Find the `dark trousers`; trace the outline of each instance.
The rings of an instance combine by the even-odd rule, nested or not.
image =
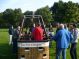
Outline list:
[[[76,43],[72,43],[74,44],[71,44],[70,53],[71,59],[77,59],[77,55],[76,48]]]
[[[16,54],[17,54],[17,48],[18,50],[17,45],[17,38],[14,38],[13,41],[13,53]]]
[[[13,43],[13,50],[12,48],[15,59],[19,59],[18,58],[17,52],[18,53],[17,41],[18,38],[14,38],[12,39]]]

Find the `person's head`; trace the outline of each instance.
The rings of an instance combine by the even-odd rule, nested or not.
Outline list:
[[[73,28],[77,28],[77,24],[73,24]]]
[[[56,24],[56,28],[59,28],[59,25],[61,24],[57,23]]]
[[[12,28],[13,30],[13,25]]]
[[[35,23],[34,22],[33,27],[35,27]]]
[[[17,30],[20,30],[22,28],[19,26],[18,25]]]
[[[64,29],[64,24],[60,24],[59,27],[60,29]]]
[[[38,23],[36,23],[36,27],[42,26]]]
[[[72,30],[73,28],[73,24],[69,24],[69,29]]]

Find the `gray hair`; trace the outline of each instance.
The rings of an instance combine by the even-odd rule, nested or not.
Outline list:
[[[63,29],[64,29],[64,24],[60,24],[60,28]]]

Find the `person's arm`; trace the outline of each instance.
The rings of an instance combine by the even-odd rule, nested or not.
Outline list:
[[[73,38],[73,34],[69,31],[68,31],[67,35],[66,35],[68,43],[68,44],[72,42]]]
[[[50,38],[48,39],[53,40],[53,36],[54,37],[50,32],[49,37]]]
[[[59,30],[54,36],[51,36],[52,40],[58,41],[57,40],[60,36],[61,34]]]
[[[78,42],[78,30],[75,30],[74,35],[75,41]]]

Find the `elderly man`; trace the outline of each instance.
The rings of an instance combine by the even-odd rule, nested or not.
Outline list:
[[[56,59],[60,59],[60,55],[62,52],[62,59],[66,59],[66,48],[68,48],[70,42],[72,37],[71,36],[70,32],[65,29],[64,30],[64,26],[65,25],[61,24],[59,26],[60,29],[53,38],[56,42]]]

